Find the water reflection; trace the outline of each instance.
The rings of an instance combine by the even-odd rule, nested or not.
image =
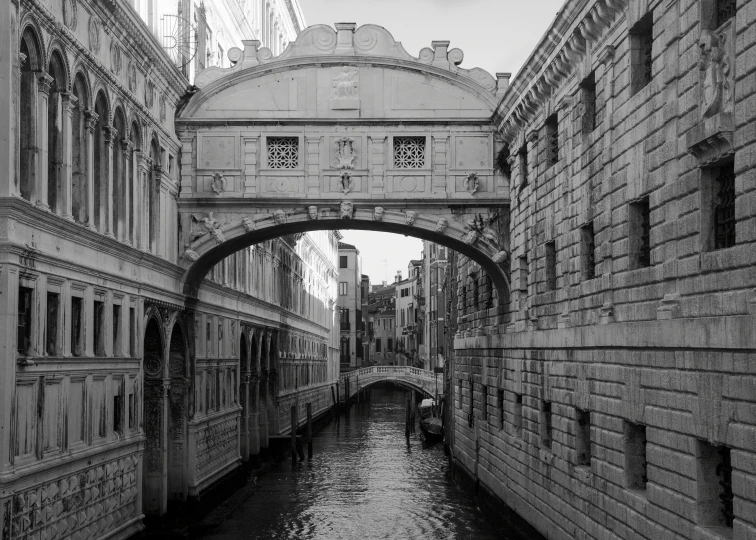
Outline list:
[[[483,517],[469,497],[451,482],[448,463],[441,444],[425,447],[416,433],[408,445],[404,436],[405,401],[406,393],[397,389],[374,387],[370,403],[352,407],[349,414],[325,427],[316,435],[314,460],[293,469],[290,461],[284,460],[259,479],[260,489],[206,538],[287,539],[466,539],[484,540],[521,538],[498,532]]]

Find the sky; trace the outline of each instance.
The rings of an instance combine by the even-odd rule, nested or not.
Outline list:
[[[460,48],[464,54],[462,68],[480,67],[493,74],[497,72],[510,72],[514,77],[552,21],[565,0],[531,0],[526,2],[510,0],[299,0],[307,25],[328,24],[332,26],[337,22],[353,22],[359,25],[371,23],[385,27],[402,44],[409,54],[416,56],[423,47],[430,47],[433,40],[449,40],[450,48]],[[409,260],[421,258],[422,240],[393,234],[365,231],[343,230],[344,241],[353,244],[359,249],[363,262],[363,273],[369,275],[372,283],[391,282],[398,269],[406,278]]]

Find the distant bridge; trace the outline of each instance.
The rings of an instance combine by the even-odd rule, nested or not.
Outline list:
[[[379,382],[392,382],[405,387],[419,391],[429,396],[434,396],[436,391],[437,375],[432,371],[422,369],[409,366],[372,366],[340,374],[340,381],[339,398],[342,402],[346,394],[351,398],[356,395],[358,391]],[[443,377],[438,374],[438,388],[443,392]]]

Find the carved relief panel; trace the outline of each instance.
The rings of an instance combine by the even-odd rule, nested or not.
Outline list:
[[[207,133],[199,133],[197,141],[197,170],[210,170],[214,172],[220,170],[239,169],[240,141],[239,133],[213,132]]]

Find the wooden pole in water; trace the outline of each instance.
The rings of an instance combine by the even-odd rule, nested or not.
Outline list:
[[[407,397],[405,421],[405,436],[409,441],[410,435],[410,399],[409,394]]]
[[[338,405],[336,399],[336,393],[333,386],[331,386],[331,392],[333,404],[333,412],[335,413],[339,412],[337,410]],[[337,386],[338,388],[338,382],[337,384],[336,382]]]
[[[296,446],[297,430],[297,410],[296,406],[291,406],[291,442],[292,464],[295,465],[297,464],[297,450]]]
[[[307,419],[307,429],[308,451],[308,458],[310,461],[313,457],[313,452],[312,429],[312,410],[311,403],[307,403],[306,409]]]

